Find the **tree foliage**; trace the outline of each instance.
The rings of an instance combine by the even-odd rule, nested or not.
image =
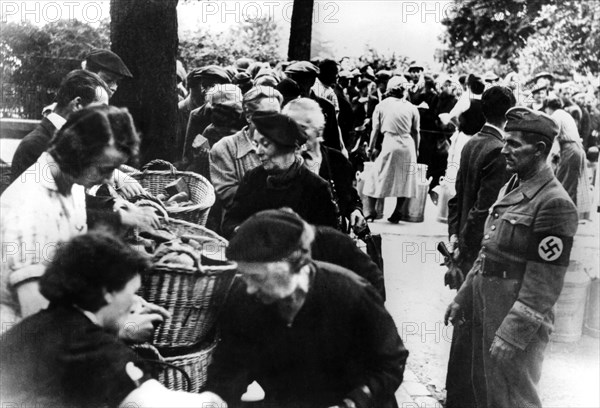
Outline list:
[[[225,66],[231,64],[240,57],[248,57],[260,61],[273,63],[281,60],[281,30],[276,21],[267,17],[261,17],[239,23],[222,32],[213,32],[203,28],[199,28],[195,31],[182,34],[179,44],[179,57],[188,68],[214,64]]]
[[[456,0],[442,23],[447,27],[444,40],[451,50],[445,55],[445,62],[452,66],[460,62],[477,57],[497,59],[502,65],[521,56],[521,62],[525,64],[525,71],[536,72],[540,70],[562,71],[574,68],[580,71],[598,72],[598,51],[600,44],[600,3],[596,0],[491,0],[484,2],[477,0]]]
[[[560,6],[552,5],[543,8],[539,17],[541,27],[536,33],[529,37],[526,46],[521,50],[520,63],[525,74],[531,74],[541,71],[548,71],[569,77],[573,70],[583,73],[598,73],[600,69],[600,1],[576,1],[570,0],[563,2]]]
[[[62,79],[71,70],[80,68],[82,59],[92,48],[109,48],[109,30],[107,21],[101,23],[97,28],[77,20],[62,20],[41,26],[37,26],[25,21],[20,23],[12,23],[0,22],[1,37],[0,42],[0,66],[2,70],[3,96],[2,104],[4,112],[9,111],[17,112],[26,118],[39,118],[42,106],[51,102]]]

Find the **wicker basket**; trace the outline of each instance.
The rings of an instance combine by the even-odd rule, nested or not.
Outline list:
[[[169,228],[178,236],[186,235],[206,238],[201,253],[201,265],[195,268],[161,264],[154,265],[152,269],[144,275],[140,295],[149,301],[165,308],[171,313],[171,317],[158,327],[154,335],[154,344],[160,348],[188,347],[204,341],[215,325],[218,314],[235,276],[237,264],[224,260],[224,251],[228,241],[206,228],[179,220],[169,220]]]
[[[175,391],[183,391],[197,393],[202,392],[207,379],[207,371],[208,367],[212,361],[212,356],[218,342],[217,337],[211,342],[202,344],[189,350],[186,354],[168,356],[167,354],[163,357],[164,352],[149,344],[145,344],[137,345],[132,348],[138,352],[143,351],[143,355],[152,356],[152,359],[146,359],[147,363],[153,366],[156,377],[165,387]]]
[[[205,226],[210,208],[215,203],[215,195],[213,186],[205,177],[193,172],[179,171],[170,163],[166,161],[157,159],[148,163],[143,167],[141,172],[133,173],[130,175],[141,183],[143,188],[147,189],[152,195],[165,194],[164,186],[182,177],[187,184],[190,192],[190,200],[195,204],[187,206],[169,209],[169,215],[174,218],[180,219]],[[156,165],[162,165],[168,167],[168,170],[150,170],[149,168]]]

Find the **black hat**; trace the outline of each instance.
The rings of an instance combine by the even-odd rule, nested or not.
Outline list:
[[[300,241],[304,230],[304,224],[301,218],[295,213],[283,210],[266,210],[255,214],[242,223],[231,240],[226,250],[226,257],[231,260],[245,262],[274,262],[283,260],[301,247]]]
[[[409,73],[413,71],[424,71],[424,67],[421,65],[415,62],[414,62],[409,66],[408,71]]]
[[[320,72],[319,68],[310,62],[308,61],[299,61],[291,64],[285,69],[285,73],[289,75],[300,74],[315,76],[316,77]]]
[[[103,49],[95,49],[89,53],[85,59],[87,63],[98,67],[102,70],[106,71],[129,78],[133,78],[133,76],[127,67],[118,55],[109,50]]]
[[[190,71],[187,76],[188,86],[192,86],[189,82],[193,83],[200,80],[202,78],[206,78],[211,77],[217,79],[218,83],[231,83],[230,76],[225,69],[219,66],[215,65],[211,65],[199,68],[195,68]]]
[[[520,131],[538,135],[541,141],[545,142],[550,146],[559,133],[559,126],[551,117],[541,112],[532,110],[524,107],[515,107],[508,110],[506,113],[507,122],[505,127],[505,131]]]
[[[252,117],[252,121],[258,131],[264,136],[275,143],[282,146],[289,147],[299,146],[306,142],[307,136],[303,129],[292,119],[285,115],[278,113],[268,113],[256,112]]]

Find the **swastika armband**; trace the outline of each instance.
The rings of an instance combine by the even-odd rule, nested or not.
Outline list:
[[[567,237],[559,235],[545,234],[537,234],[532,237],[527,256],[528,260],[537,262],[563,266],[568,266],[571,249],[573,242],[573,237]]]

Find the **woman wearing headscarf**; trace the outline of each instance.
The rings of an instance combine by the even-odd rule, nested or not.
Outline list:
[[[387,97],[376,107],[373,116],[373,129],[371,134],[370,149],[374,163],[372,170],[367,176],[362,193],[369,197],[369,207],[366,219],[372,221],[377,217],[375,210],[375,203],[378,198],[397,197],[396,208],[388,221],[392,223],[398,223],[400,219],[400,211],[405,199],[415,197],[417,193],[417,154],[420,136],[419,123],[419,113],[417,108],[407,100],[408,81],[402,76],[393,76],[387,84]],[[379,137],[383,137],[381,144],[381,153],[377,147]]]
[[[262,210],[290,207],[309,223],[319,225],[337,226],[337,214],[328,183],[305,167],[301,156],[296,154],[300,146],[306,142],[307,136],[294,120],[285,115],[274,113],[272,114],[256,114],[251,118],[255,128],[253,139],[260,162],[260,166],[246,173],[237,191],[230,209],[224,216],[222,231],[226,237],[232,236],[236,228],[250,216]]]

